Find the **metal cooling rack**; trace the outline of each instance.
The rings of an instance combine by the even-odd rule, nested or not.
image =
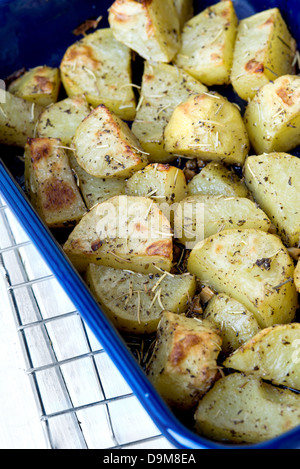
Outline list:
[[[51,449],[171,449],[171,445],[160,433],[102,347],[82,319],[52,273],[41,258],[34,245],[24,232],[10,210],[0,197],[0,270],[5,279],[19,338],[23,349],[26,366],[25,372],[30,380],[37,404],[40,421]]]

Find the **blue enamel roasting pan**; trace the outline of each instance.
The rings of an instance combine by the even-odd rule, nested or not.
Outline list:
[[[185,426],[164,403],[151,384],[120,336],[111,325],[102,312],[83,281],[74,269],[62,251],[59,244],[37,215],[24,194],[22,187],[22,178],[23,168],[20,162],[8,157],[9,149],[1,147],[0,172],[0,192],[49,267],[55,275],[74,305],[105,349],[163,435],[178,449],[208,449],[241,448],[240,446],[219,444],[201,437]],[[43,64],[58,66],[67,47],[77,40],[72,31],[85,20],[103,15],[102,27],[107,26],[107,10],[112,2],[103,0],[98,1],[86,0],[0,0],[0,78],[3,79],[23,67],[28,68]],[[297,41],[300,46],[300,0],[234,0],[235,9],[240,19],[269,8],[278,7]],[[242,448],[286,449],[300,448],[300,427],[277,438],[259,445],[247,445]],[[195,1],[195,14],[215,2],[205,0]],[[296,149],[295,154],[299,155]]]

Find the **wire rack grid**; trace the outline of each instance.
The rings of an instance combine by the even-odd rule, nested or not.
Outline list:
[[[33,243],[27,236],[4,201],[0,197],[0,270],[5,279],[9,298],[25,358],[27,374],[36,398],[40,420],[45,432],[50,449],[172,449],[171,444],[158,430],[101,345],[82,319],[52,273],[45,264]]]

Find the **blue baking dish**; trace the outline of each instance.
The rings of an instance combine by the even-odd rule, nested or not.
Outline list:
[[[178,449],[210,449],[241,448],[241,445],[225,445],[210,441],[198,435],[181,423],[174,414],[165,404],[150,383],[120,335],[111,325],[90,293],[85,284],[70,263],[52,234],[39,218],[28,201],[22,187],[22,165],[9,156],[10,149],[1,147],[0,172],[0,192],[9,206],[51,270],[55,275],[76,308],[122,374],[137,397],[164,436]],[[72,32],[84,20],[104,15],[101,27],[106,27],[107,10],[112,1],[72,0],[0,0],[0,78],[4,78],[23,67],[28,68],[43,64],[58,66],[67,47],[77,39]],[[294,36],[300,45],[300,0],[233,0],[239,18],[246,17],[268,8],[279,7]],[[300,427],[260,445],[247,445],[242,448],[261,449],[287,449],[300,448]],[[207,0],[195,1],[195,14],[214,2]]]

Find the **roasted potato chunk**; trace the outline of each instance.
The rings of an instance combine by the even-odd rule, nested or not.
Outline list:
[[[159,163],[147,165],[144,169],[137,172],[127,181],[126,194],[133,196],[144,196],[152,198],[157,203],[164,214],[171,220],[171,205],[176,204],[187,196],[187,186],[184,173],[181,169],[167,164],[157,164]]]
[[[221,339],[218,333],[211,327],[199,319],[191,318],[165,311],[162,315],[158,328],[157,339],[151,360],[147,370],[148,377],[163,398],[170,406],[181,409],[191,409],[198,401],[201,396],[207,392],[218,376],[217,360],[221,345]]]
[[[299,209],[300,203],[300,161],[297,157],[284,153],[270,153],[272,154],[253,155],[247,158],[244,169],[245,181],[255,200],[269,217],[285,244],[290,247],[300,247],[300,213]]]
[[[197,276],[201,282],[208,285],[219,293],[224,293],[242,303],[255,317],[260,327],[268,327],[278,323],[285,324],[294,320],[298,301],[298,297],[293,280],[294,272],[294,264],[281,240],[275,235],[254,229],[234,229],[224,231],[212,236],[197,244],[191,252],[188,261],[188,271]]]
[[[250,147],[249,140],[241,114],[238,108],[226,98],[215,92],[195,94],[183,102],[176,107],[165,129],[164,135],[166,151],[177,154],[203,158],[203,160],[210,160],[228,164],[243,165],[246,156]]]
[[[83,216],[86,212],[86,208],[76,184],[74,176],[69,163],[68,157],[63,148],[59,139],[38,138],[28,139],[28,141],[25,146],[25,183],[27,192],[33,206],[47,225],[52,228],[60,228],[77,223]]]
[[[41,138],[60,138],[62,145],[71,146],[73,137],[77,128],[82,121],[90,112],[90,108],[84,96],[77,96],[79,97],[67,98],[62,100],[46,108],[40,115],[37,126],[37,136]]]
[[[60,65],[62,81],[66,91],[69,97],[85,94],[88,103],[95,107],[101,104],[104,104],[123,120],[133,120],[135,115],[136,101],[132,85],[131,56],[131,52],[129,48],[115,40],[111,30],[108,28],[103,28],[84,36],[84,38],[71,45],[66,51]]]
[[[249,311],[239,302],[225,294],[215,294],[209,301],[204,311],[203,318],[212,322],[219,331],[222,338],[222,350],[224,354],[228,354],[237,349],[261,330],[252,312]]]
[[[229,356],[223,363],[225,367],[240,371],[271,382],[271,383],[288,387],[300,391],[300,361],[299,357],[300,343],[300,323],[291,323],[293,324],[277,325],[263,329]]]
[[[147,60],[167,63],[171,61],[177,52],[180,46],[180,23],[177,11],[175,6],[173,0],[149,0],[140,2],[135,0],[117,0],[110,6],[108,20],[113,33],[116,39],[136,52],[142,57]]]
[[[187,99],[191,94],[204,92],[208,89],[197,80],[192,77],[187,73],[170,64],[158,63],[151,63],[145,61],[139,104],[137,108],[136,117],[132,125],[133,132],[139,140],[144,150],[149,153],[149,161],[165,163],[174,160],[176,156],[166,151],[164,147],[164,130],[176,106]]]
[[[76,151],[75,155],[79,165],[88,173],[99,178],[120,177],[129,177],[135,172],[145,167],[148,162],[147,158],[138,141],[125,122],[124,122],[104,105],[99,105],[81,122],[76,131],[73,140],[73,144]]]
[[[157,273],[161,271],[171,271],[173,256],[173,244],[170,223],[162,213],[152,199],[143,197],[133,197],[121,195],[111,198],[97,205],[88,212],[74,229],[64,245],[64,250],[79,272],[84,272],[90,263],[121,269],[125,269],[143,273]]]
[[[249,376],[238,373],[233,373],[217,381],[212,388],[200,401],[195,414],[196,429],[198,433],[213,440],[241,444],[256,444],[269,440],[294,428],[300,424],[300,396],[287,389],[280,389]]]
[[[176,65],[182,68],[207,86],[230,84],[230,79],[234,47],[237,30],[238,21],[232,0],[221,1],[209,7],[188,21],[184,26],[182,33],[182,45],[175,59]]]
[[[295,75],[285,75],[265,85],[261,88],[247,106],[244,117],[246,127],[252,146],[257,154],[268,153],[276,151],[288,152],[300,144],[300,77]]]
[[[36,131],[36,124],[39,116],[43,109],[43,107],[37,104],[29,102],[10,93],[11,92],[3,91],[3,102],[0,103],[0,143],[2,144],[20,147],[24,147],[28,138],[32,138],[35,137]]]
[[[176,205],[174,219],[174,237],[179,239],[181,243],[190,248],[194,247],[196,243],[217,233],[222,230],[236,229],[240,227],[244,228],[252,228],[264,231],[268,231],[271,225],[270,221],[264,212],[253,202],[247,198],[219,196],[194,195],[185,198]]]
[[[194,176],[188,184],[188,191],[189,195],[205,195],[243,197],[248,197],[249,193],[245,184],[234,171],[220,163],[210,162],[204,166],[199,173]]]
[[[89,210],[97,204],[109,199],[114,196],[125,194],[126,190],[126,179],[122,178],[110,178],[108,179],[95,177],[89,174],[82,168],[78,164],[73,152],[69,152],[69,160],[79,188],[86,205]]]
[[[28,101],[33,102],[41,106],[47,106],[57,101],[61,84],[61,80],[59,68],[53,68],[45,65],[36,67],[27,71],[22,75],[13,81],[9,86],[8,91],[11,93]]]
[[[96,299],[98,300],[104,312],[106,313],[118,330],[129,333],[136,334],[150,334],[156,331],[162,312],[166,310],[176,313],[185,313],[188,308],[190,298],[194,296],[196,289],[196,281],[194,276],[185,274],[181,275],[176,275],[164,273],[152,274],[148,275],[101,266],[90,264],[87,270],[87,282]]]
[[[231,77],[231,81],[234,89],[239,96],[245,100],[252,99],[256,93],[262,86],[280,76],[287,74],[293,74],[295,71],[293,64],[297,46],[295,40],[291,35],[285,22],[284,21],[278,8],[272,8],[261,12],[241,20],[239,24],[235,46]]]

